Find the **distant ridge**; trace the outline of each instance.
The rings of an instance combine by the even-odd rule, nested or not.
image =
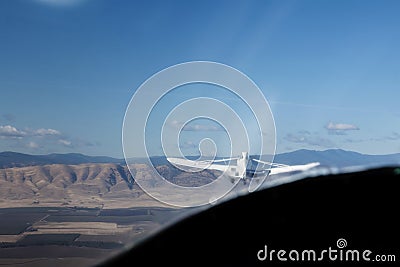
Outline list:
[[[363,154],[356,152],[339,149],[330,149],[322,151],[302,149],[294,151],[275,155],[274,162],[284,164],[291,165],[306,164],[312,162],[320,162],[321,165],[340,168],[354,166],[368,166],[373,167],[395,165],[400,165],[400,153],[381,155],[373,155]],[[151,158],[152,163],[157,166],[162,165],[169,165],[169,164],[165,156],[157,156]],[[147,161],[140,159],[134,159],[133,162],[147,163]],[[198,158],[197,156],[190,156],[187,158],[194,160]]]
[[[319,162],[323,165],[337,167],[360,166],[360,165],[367,166],[400,165],[400,153],[384,155],[369,155],[356,152],[339,149],[332,149],[321,151],[302,149],[294,151],[275,155],[274,162],[291,165],[300,164],[304,164],[312,162]],[[88,163],[108,163],[125,164],[124,159],[120,159],[104,156],[89,156],[78,153],[57,154],[39,155],[32,155],[14,152],[0,152],[0,169],[15,167],[21,167],[41,165],[58,164],[74,165]],[[165,156],[155,156],[150,158],[154,166],[169,165]],[[147,163],[148,161],[143,158],[135,158],[130,160],[134,163]],[[195,159],[198,157],[188,157]]]
[[[58,164],[64,164],[73,165],[87,163],[121,163],[125,160],[109,157],[103,156],[89,156],[78,153],[74,153],[60,154],[55,153],[46,155],[32,155],[14,152],[6,151],[8,152],[0,152],[0,168],[20,167],[41,165]]]
[[[274,162],[291,165],[296,164],[305,164],[311,162],[319,162],[323,165],[337,167],[360,166],[365,166],[400,165],[400,153],[383,155],[371,155],[363,154],[356,152],[339,149],[331,149],[323,151],[318,151],[312,150],[302,149],[291,152],[279,154],[275,156]]]

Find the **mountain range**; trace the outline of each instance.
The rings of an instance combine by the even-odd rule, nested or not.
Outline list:
[[[112,163],[86,163],[77,165],[56,164],[19,167],[0,169],[0,207],[25,206],[33,204],[45,204],[45,206],[52,206],[57,205],[95,207],[101,206],[104,202],[104,198],[108,196],[127,197],[140,193],[133,189],[134,180],[126,166]]]
[[[154,174],[150,166],[143,163],[148,162],[143,158],[132,159],[131,173],[123,160],[109,157],[93,157],[74,153],[68,154],[30,155],[12,152],[1,152],[0,157],[0,207],[27,206],[33,205],[50,206],[63,206],[97,207],[106,205],[113,207],[129,207],[143,204],[145,200],[148,205],[154,205],[154,201],[143,192],[134,182],[136,176],[148,177]],[[365,166],[375,167],[385,165],[400,166],[400,154],[382,155],[368,155],[336,149],[323,151],[301,150],[275,155],[275,162],[292,165],[319,161],[323,165],[332,167]],[[183,172],[169,164],[165,157],[153,157],[151,159],[157,170],[163,177],[173,183],[183,186],[200,186],[213,181],[218,175],[218,171],[206,170],[195,174]]]
[[[80,154],[54,154],[37,156],[11,152],[2,152],[0,156],[0,207],[37,206],[98,207],[105,206],[109,208],[117,208],[160,204],[149,197],[134,183],[134,179],[137,175],[150,176],[154,174],[152,168],[145,164],[139,163],[145,159],[138,159],[136,163],[130,165],[131,169],[129,170],[123,160],[106,157],[93,157]],[[213,181],[217,176],[217,172],[207,170],[194,174],[184,172],[169,165],[159,165],[156,169],[166,179],[178,185],[185,186],[200,186]]]
[[[110,157],[102,156],[89,156],[77,153],[57,154],[56,153],[45,155],[32,155],[14,152],[7,151],[0,153],[0,168],[20,167],[41,165],[58,164],[66,164],[71,165],[87,163],[123,163],[124,160]]]
[[[400,165],[400,153],[391,154],[383,155],[373,155],[363,154],[356,152],[348,151],[340,149],[331,149],[323,151],[319,151],[302,149],[287,153],[277,154],[274,159],[274,162],[291,165],[298,164],[305,164],[311,162],[320,162],[322,165],[342,168],[340,167],[359,166],[366,166],[373,167],[385,165]]]
[[[343,167],[365,165],[371,166],[388,165],[396,165],[400,164],[400,153],[384,155],[370,155],[338,149],[331,149],[323,151],[319,151],[302,149],[291,152],[283,153],[275,155],[274,161],[278,163],[291,165],[300,164],[304,164],[312,162],[319,162],[323,165],[335,167]],[[125,164],[124,159],[120,159],[103,156],[89,156],[77,153],[38,155],[34,155],[12,152],[0,152],[0,169],[15,167],[19,167],[58,164],[74,165],[88,163],[106,163]],[[165,156],[156,156],[150,158],[154,166],[170,165]],[[144,164],[148,161],[143,158],[134,158],[131,162]]]

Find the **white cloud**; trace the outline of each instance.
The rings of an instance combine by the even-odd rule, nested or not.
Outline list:
[[[39,148],[39,145],[36,143],[32,141],[28,143],[27,146],[27,147],[31,149],[35,149]]]
[[[36,0],[37,2],[53,6],[65,7],[70,6],[74,6],[79,4],[85,1],[83,0]]]
[[[329,122],[325,127],[328,131],[329,134],[334,135],[348,135],[346,134],[350,131],[359,130],[361,129],[357,126],[352,124],[341,123],[337,123]]]
[[[183,125],[183,123],[174,120],[170,122],[170,126],[176,128],[182,128],[182,129],[184,131],[224,131],[224,130],[221,126],[217,125],[211,125],[195,123],[187,123],[183,128],[182,127]]]
[[[25,136],[26,136],[27,133],[23,131],[19,130],[16,128],[10,125],[1,126],[0,124],[0,137],[3,138],[21,138]]]
[[[196,148],[199,146],[195,144],[195,143],[191,141],[188,141],[184,142],[181,146],[180,144],[180,148],[189,149],[189,148],[191,149]]]
[[[22,130],[15,127],[11,125],[0,125],[0,140],[8,140],[12,146],[21,146],[26,149],[42,149],[46,147],[53,147],[54,145],[63,146],[69,148],[85,147],[89,147],[98,146],[98,143],[94,143],[78,138],[71,138],[65,135],[58,130],[50,128],[37,128],[39,129],[26,128]]]
[[[298,133],[296,134],[291,133],[287,134],[284,138],[285,140],[295,143],[306,143],[306,142],[308,139],[308,137],[302,134]]]
[[[58,142],[63,145],[67,147],[72,147],[72,142],[64,139],[59,139]]]
[[[331,130],[346,131],[353,130],[357,130],[361,129],[357,126],[352,124],[338,123],[329,122],[328,125],[325,126],[326,129]]]
[[[175,128],[181,128],[183,124],[184,123],[181,123],[176,120],[173,120],[169,122],[169,126]]]
[[[185,131],[223,131],[223,128],[216,126],[212,125],[194,124],[188,124],[182,129]]]
[[[38,137],[47,136],[60,136],[61,132],[57,130],[51,129],[46,129],[42,128],[38,129],[32,129],[20,130],[13,126],[9,125],[1,126],[0,124],[0,137],[5,138],[18,138],[29,137],[40,136]]]
[[[33,133],[34,135],[41,136],[48,136],[61,135],[61,132],[57,130],[51,129],[46,129],[42,128],[40,129],[34,130]]]

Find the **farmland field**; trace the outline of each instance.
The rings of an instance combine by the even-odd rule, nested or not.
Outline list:
[[[124,247],[133,245],[179,215],[183,213],[184,209],[179,210],[170,208],[150,207],[122,209],[81,208],[76,207],[29,207],[25,208],[6,208],[0,209],[0,266],[10,266],[22,263],[26,266],[52,266],[56,264],[61,266],[71,264],[75,266],[85,266],[93,264],[118,253]]]

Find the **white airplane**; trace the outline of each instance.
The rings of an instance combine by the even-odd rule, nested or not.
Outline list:
[[[317,166],[321,163],[316,162],[300,165],[289,165],[267,162],[255,159],[251,159],[256,162],[264,165],[262,166],[268,166],[267,168],[259,170],[253,169],[248,168],[250,159],[248,153],[243,151],[241,156],[237,158],[232,158],[216,160],[203,160],[205,161],[190,160],[182,158],[166,158],[170,163],[176,166],[179,166],[182,170],[192,172],[205,169],[212,170],[218,170],[226,173],[230,177],[234,179],[237,178],[242,179],[245,183],[247,179],[255,177],[262,175],[272,175],[288,173],[298,171],[305,171]],[[225,162],[232,161],[236,159],[236,165],[227,165],[219,164],[216,162]]]

